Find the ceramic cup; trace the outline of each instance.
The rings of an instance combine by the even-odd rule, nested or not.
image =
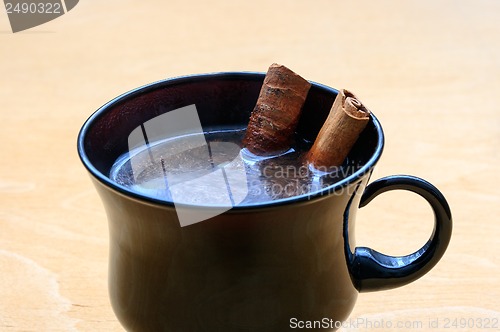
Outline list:
[[[444,197],[434,186],[419,178],[404,175],[390,176],[367,184],[374,167],[382,153],[384,141],[381,125],[374,114],[349,155],[352,160],[358,160],[361,166],[354,173],[338,182],[315,193],[249,206],[237,206],[207,220],[183,227],[179,223],[174,204],[137,193],[110,180],[108,176],[111,167],[117,158],[128,150],[127,139],[131,132],[149,120],[176,109],[195,104],[202,127],[246,126],[264,78],[264,73],[217,73],[174,78],[147,85],[119,96],[97,110],[84,124],[78,138],[78,152],[102,200],[108,217],[110,241],[109,268],[109,291],[113,309],[123,326],[130,331],[246,331],[292,331],[309,322],[310,331],[334,331],[348,318],[360,292],[378,291],[408,284],[425,274],[440,260],[448,245],[452,230],[452,220],[449,207]],[[356,211],[378,195],[389,190],[407,190],[417,193],[430,204],[435,216],[434,228],[428,241],[418,251],[403,257],[388,256],[366,247],[356,247],[353,233]],[[296,135],[313,141],[325,119],[337,94],[337,90],[313,82]]]

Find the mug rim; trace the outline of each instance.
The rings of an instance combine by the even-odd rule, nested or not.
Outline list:
[[[92,163],[85,150],[85,139],[93,124],[110,109],[117,104],[139,95],[158,88],[163,88],[180,83],[189,82],[193,82],[213,78],[235,77],[248,78],[265,78],[265,72],[239,71],[231,71],[229,72],[219,72],[183,75],[152,82],[133,89],[121,94],[107,102],[89,116],[80,129],[77,140],[77,150],[81,161],[89,173],[102,184],[109,188],[114,190],[127,197],[142,201],[150,204],[173,208],[177,205],[193,208],[213,209],[220,209],[222,206],[203,206],[187,204],[181,204],[156,198],[139,193],[131,189],[112,181],[109,177],[98,170]],[[333,193],[348,186],[357,181],[371,171],[379,159],[382,153],[384,145],[384,134],[380,122],[371,111],[372,122],[378,135],[375,150],[365,164],[353,173],[337,182],[320,190],[314,192],[266,202],[232,206],[227,212],[234,211],[239,211],[251,209],[273,207],[295,203],[312,201],[319,198],[328,196]],[[337,94],[338,90],[323,84],[308,80],[314,87],[327,92]]]

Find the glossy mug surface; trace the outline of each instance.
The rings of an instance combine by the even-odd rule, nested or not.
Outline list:
[[[360,161],[362,166],[353,174],[314,194],[294,197],[252,206],[238,206],[207,220],[184,227],[180,226],[174,204],[139,194],[110,180],[108,174],[115,160],[128,150],[127,138],[133,130],[147,121],[167,112],[195,103],[202,127],[246,125],[264,79],[263,73],[216,73],[174,78],[154,83],[127,93],[105,104],[86,121],[78,137],[78,151],[103,202],[108,218],[110,235],[109,290],[114,313],[128,331],[292,331],[303,322],[319,322],[310,331],[335,331],[347,319],[360,292],[375,291],[402,286],[422,276],[436,264],[445,252],[451,236],[452,222],[450,210],[444,197],[434,186],[419,178],[402,175],[387,177],[367,184],[372,171],[382,153],[384,140],[382,128],[376,117],[372,117],[350,154],[351,158]],[[382,192],[395,189],[412,191],[422,196],[432,207],[435,217],[435,227],[429,240],[418,252],[402,257],[388,256],[365,247],[356,247],[353,233],[356,211]],[[335,89],[313,83],[305,104],[297,133],[298,137],[313,140],[329,112],[337,93]]]

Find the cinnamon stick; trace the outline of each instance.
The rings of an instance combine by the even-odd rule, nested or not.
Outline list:
[[[272,64],[269,68],[265,77],[256,105],[253,109],[243,142],[246,148],[251,152],[258,155],[267,155],[286,150],[290,147],[294,132],[298,123],[301,111],[311,84],[306,80],[283,65]]]
[[[341,165],[361,133],[368,123],[370,111],[364,106],[354,94],[342,88],[338,94],[328,116],[319,133],[312,147],[306,156],[307,162],[317,169],[328,169],[332,167],[337,167]]]

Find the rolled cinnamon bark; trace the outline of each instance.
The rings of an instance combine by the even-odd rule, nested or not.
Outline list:
[[[332,167],[337,167],[341,165],[354,145],[360,134],[366,126],[369,120],[370,111],[364,106],[354,94],[342,88],[338,94],[328,116],[319,133],[312,147],[306,155],[306,161],[314,167],[323,170],[328,170]]]
[[[253,109],[243,142],[246,148],[251,152],[258,155],[267,155],[286,150],[290,148],[291,143],[300,115],[301,111],[311,84],[306,80],[283,65],[272,64],[269,68],[264,80],[255,108]]]

